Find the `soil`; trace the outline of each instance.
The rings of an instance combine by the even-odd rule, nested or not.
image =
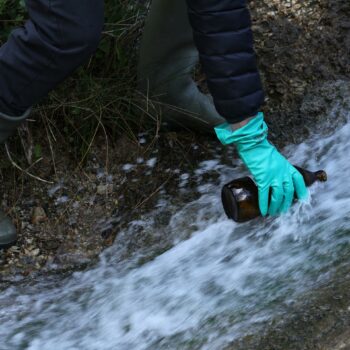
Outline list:
[[[67,146],[63,143],[52,149],[44,143],[39,161],[28,164],[24,150],[19,147],[19,138],[15,138],[7,145],[11,160],[4,152],[0,169],[2,198],[2,208],[13,220],[18,230],[18,241],[15,246],[0,253],[0,290],[10,283],[34,277],[39,273],[60,273],[81,269],[96,262],[101,251],[112,244],[120,231],[131,221],[152,210],[157,202],[162,196],[173,197],[173,201],[184,202],[196,197],[195,188],[198,184],[193,180],[186,184],[188,191],[179,193],[180,175],[193,173],[203,159],[213,159],[217,151],[217,143],[203,136],[197,136],[189,132],[176,133],[172,132],[163,132],[160,137],[154,137],[154,132],[140,134],[133,141],[127,137],[119,137],[115,142],[109,141],[108,148],[105,137],[97,137],[84,164],[77,166],[78,161],[67,152]],[[156,244],[154,237],[145,238],[140,231],[140,237],[129,237],[128,255],[142,246]],[[31,128],[21,132],[21,137],[38,141],[39,134]],[[25,172],[15,168],[11,162],[19,163],[22,168],[30,168],[29,173],[34,174],[37,179],[31,177]],[[163,236],[163,245],[168,244]]]

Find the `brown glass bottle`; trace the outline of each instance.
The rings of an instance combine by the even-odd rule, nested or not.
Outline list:
[[[249,177],[243,177],[234,180],[224,186],[222,190],[222,201],[225,212],[228,218],[240,223],[254,219],[261,215],[258,202],[258,189],[253,180]],[[310,186],[317,181],[324,182],[328,181],[326,172],[322,170],[320,171],[312,172],[296,166],[295,167],[303,176],[306,186]]]

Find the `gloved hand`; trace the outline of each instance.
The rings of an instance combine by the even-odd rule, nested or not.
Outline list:
[[[226,123],[215,128],[216,133],[221,143],[225,145],[233,143],[237,148],[240,157],[247,167],[253,176],[259,191],[259,205],[262,216],[273,215],[287,212],[292,204],[295,192],[299,199],[306,199],[309,194],[302,176],[278,151],[267,139],[268,128],[265,122],[263,113],[260,113],[249,122],[249,123],[233,132],[230,124]],[[272,190],[271,195],[271,200],[269,206],[269,197],[270,189]]]

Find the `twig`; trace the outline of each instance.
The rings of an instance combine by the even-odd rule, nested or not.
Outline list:
[[[14,162],[9,151],[7,143],[5,143],[5,149],[8,157],[12,165],[19,170],[24,173],[28,176],[34,179],[47,184],[53,184],[53,182],[43,179],[30,173],[26,170],[21,168],[18,164]]]

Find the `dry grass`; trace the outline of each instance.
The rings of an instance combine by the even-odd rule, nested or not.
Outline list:
[[[76,159],[78,169],[85,162],[97,135],[103,134],[107,151],[109,143],[114,141],[120,134],[127,135],[133,142],[138,142],[137,133],[152,128],[156,136],[159,129],[160,117],[149,112],[147,106],[151,101],[137,91],[137,72],[138,46],[142,32],[144,20],[148,7],[148,3],[142,4],[137,1],[119,0],[106,5],[106,21],[102,40],[96,53],[85,66],[81,68],[58,87],[44,100],[40,106],[36,106],[27,127],[22,128],[15,144],[11,143],[11,150],[7,149],[7,155],[13,155],[9,158],[11,163],[28,175],[28,168],[40,160],[43,148],[49,148],[53,164],[57,157],[57,152],[64,150]],[[0,38],[3,43],[13,26],[18,25],[25,19],[25,12],[21,5],[5,0],[0,0]],[[108,150],[106,156],[106,165],[108,168]]]

